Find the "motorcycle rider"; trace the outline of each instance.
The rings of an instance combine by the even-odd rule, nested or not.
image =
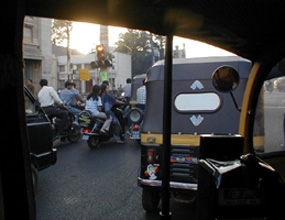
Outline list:
[[[109,87],[107,84],[103,83],[101,86],[101,95],[104,109],[106,114],[111,116],[112,118],[112,122],[116,124],[118,128],[118,125],[122,131],[123,129],[123,127],[122,129],[118,119],[115,115],[111,109],[115,104],[124,104],[124,102],[116,99],[110,94],[109,93]],[[117,136],[119,135],[114,135],[114,137],[118,143],[123,143],[122,137]],[[119,133],[118,131],[117,133]]]
[[[92,93],[89,94],[87,98],[85,109],[91,111],[93,115],[94,116],[98,118],[105,119],[105,121],[100,131],[104,133],[109,130],[112,120],[111,116],[109,117],[103,112],[102,111],[102,103],[100,95],[99,97],[100,90],[100,86],[96,85],[94,85],[92,89]]]
[[[57,108],[56,109],[54,105],[55,103],[58,105],[62,108],[66,108],[66,107],[61,100],[57,94],[56,90],[52,87],[48,87],[48,81],[45,79],[41,79],[40,82],[40,86],[42,87],[38,94],[38,99],[40,103],[46,114],[53,118],[54,117],[61,119],[59,123],[58,124],[58,133],[62,135],[64,135],[68,132],[66,131],[68,124],[68,112],[65,110]]]
[[[71,105],[72,101],[73,98],[79,94],[79,92],[75,89],[73,88],[74,84],[74,83],[70,81],[66,81],[65,85],[65,89],[60,93],[60,97],[63,102],[67,107],[70,111],[70,112],[76,116],[76,121],[78,121],[78,115],[82,111],[76,108]]]

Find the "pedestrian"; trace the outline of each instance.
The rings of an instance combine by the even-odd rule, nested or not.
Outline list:
[[[111,116],[107,117],[106,113],[102,112],[102,103],[100,95],[99,97],[100,90],[100,86],[96,85],[94,85],[92,89],[92,93],[89,94],[87,98],[85,109],[91,111],[93,115],[94,116],[105,120],[105,121],[100,131],[104,133],[109,130],[112,121],[112,117]]]
[[[130,78],[129,77],[126,81],[127,84],[122,88],[122,90],[124,93],[123,97],[127,99],[128,103],[130,101],[131,93],[131,85],[132,87],[131,82],[132,82]]]
[[[32,79],[28,79],[27,82],[27,87],[33,96],[35,95],[35,87],[34,87]]]
[[[60,122],[58,122],[58,133],[62,135],[68,134],[67,133],[66,129],[68,128],[68,112],[63,108],[66,108],[62,101],[59,97],[56,91],[53,87],[49,87],[48,85],[48,81],[45,79],[41,79],[40,83],[41,89],[38,94],[38,99],[42,108],[44,109],[45,113],[49,115],[51,118],[56,117],[60,119]],[[59,105],[62,109],[58,108],[55,107],[55,104]]]
[[[143,86],[139,87],[136,92],[137,103],[138,107],[139,108],[144,111],[145,110],[146,98],[146,93],[145,78],[143,81]]]

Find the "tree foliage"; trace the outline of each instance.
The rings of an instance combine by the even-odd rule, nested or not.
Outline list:
[[[52,42],[52,44],[60,46],[66,46],[66,49],[68,61],[70,61],[70,49],[69,51],[70,45],[70,34],[73,28],[72,23],[71,21],[65,20],[58,20],[54,19],[52,22],[51,32],[52,32],[51,38]],[[68,65],[69,67],[69,64]]]
[[[116,42],[117,47],[114,51],[127,54],[132,55],[132,74],[133,76],[144,73],[153,65],[153,63],[160,59],[163,59],[163,55],[165,39],[161,36],[157,36],[150,33],[149,32],[133,30],[127,30],[129,31],[123,34],[120,34],[119,38],[120,38],[118,42]]]
[[[72,23],[71,21],[63,20],[55,20],[55,18],[52,22],[52,26],[51,28],[52,34],[51,36],[52,44],[60,46],[68,46],[65,44],[68,44],[70,40],[70,34],[73,28]]]

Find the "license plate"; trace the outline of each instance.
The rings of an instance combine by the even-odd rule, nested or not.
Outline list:
[[[88,139],[89,141],[89,135],[83,135],[82,139],[87,141]]]
[[[132,131],[131,134],[131,138],[136,139],[140,139],[140,131]]]
[[[247,205],[260,205],[262,202],[262,198],[264,198],[263,191],[260,189],[253,190],[245,189],[221,189],[219,192],[219,204],[221,205],[228,206]]]

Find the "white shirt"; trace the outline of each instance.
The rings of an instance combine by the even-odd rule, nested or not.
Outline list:
[[[98,95],[97,100],[95,100],[92,98],[90,98],[90,99],[86,101],[86,104],[85,109],[91,111],[94,115],[95,116],[99,114],[100,113],[98,109],[99,106],[102,106],[102,102],[100,97]]]
[[[146,103],[146,87],[144,86],[140,86],[142,87],[138,88],[136,93],[137,99],[137,103],[140,104],[145,105]]]
[[[39,91],[38,95],[38,99],[41,105],[41,107],[44,107],[53,106],[55,102],[56,103],[61,106],[62,102],[58,95],[56,91],[53,87],[43,86],[41,90]]]
[[[124,89],[122,89],[125,94],[124,93],[124,97],[131,97],[131,84],[129,84],[131,83],[127,84],[122,88]]]

